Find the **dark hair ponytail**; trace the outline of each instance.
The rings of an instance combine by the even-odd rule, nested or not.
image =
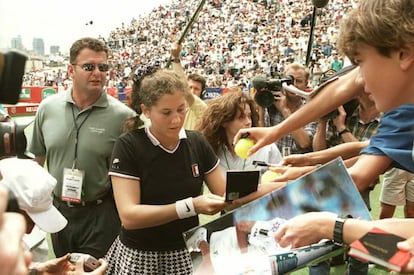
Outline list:
[[[144,125],[144,121],[140,118],[141,113],[142,115],[141,105],[140,90],[141,82],[142,78],[140,79],[134,77],[133,86],[131,93],[131,100],[129,104],[129,107],[134,110],[137,114],[137,116],[128,118],[124,121],[123,127],[123,131],[126,132],[133,131],[131,130],[137,129]]]

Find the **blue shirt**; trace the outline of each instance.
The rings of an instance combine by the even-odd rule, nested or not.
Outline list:
[[[395,167],[403,169],[413,173],[414,171],[414,162],[412,153],[413,149],[414,131],[414,124],[413,120],[414,116],[414,105],[410,104],[404,104],[384,114],[381,121],[377,134],[371,138],[369,146],[361,151],[362,154],[383,155],[387,156],[393,160],[393,164]]]

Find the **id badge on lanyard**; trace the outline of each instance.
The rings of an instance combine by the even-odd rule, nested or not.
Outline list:
[[[72,168],[64,168],[63,174],[63,178],[61,200],[64,201],[68,201],[77,203],[81,203],[82,192],[82,188],[84,179],[85,171],[81,170],[75,168],[78,154],[78,148],[79,134],[80,130],[84,123],[88,118],[92,111],[92,109],[88,112],[86,116],[83,120],[80,125],[77,124],[73,106],[71,104],[73,120],[76,131],[75,146],[74,159],[73,163]]]
[[[76,169],[69,168],[65,168],[63,174],[63,182],[61,200],[64,201],[68,201],[78,203],[82,202],[81,201],[82,190],[84,175],[84,171]]]

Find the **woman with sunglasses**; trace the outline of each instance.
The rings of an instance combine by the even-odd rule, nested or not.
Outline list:
[[[105,257],[109,263],[108,274],[193,274],[192,261],[183,239],[182,233],[199,224],[198,214],[214,214],[220,211],[226,206],[223,197],[225,190],[225,182],[217,157],[205,138],[199,132],[182,129],[187,108],[185,95],[188,85],[183,78],[171,71],[159,70],[136,78],[133,87],[133,107],[140,114],[144,114],[151,122],[143,128],[144,122],[137,117],[126,122],[126,133],[117,140],[113,151],[109,175],[113,185],[115,199],[122,223],[121,233],[115,241]],[[204,181],[212,194],[200,195]]]

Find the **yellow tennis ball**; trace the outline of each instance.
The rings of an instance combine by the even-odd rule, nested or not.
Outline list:
[[[271,182],[275,180],[276,179],[281,176],[281,174],[277,172],[270,170],[268,170],[264,172],[261,177],[261,183]]]
[[[253,140],[252,140],[248,138],[241,138],[236,144],[234,149],[236,154],[241,158],[248,158],[247,152],[254,144]]]

